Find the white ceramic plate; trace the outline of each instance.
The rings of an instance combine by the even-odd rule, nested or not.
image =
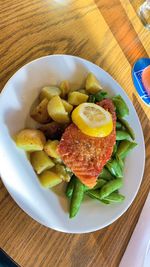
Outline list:
[[[107,73],[99,67],[90,62],[78,57],[63,55],[54,55],[43,57],[33,61],[23,67],[15,73],[5,86],[0,97],[0,171],[2,179],[7,189],[12,197],[23,210],[34,219],[45,226],[64,232],[73,233],[82,233],[91,232],[102,228],[112,223],[125,212],[132,202],[138,191],[142,179],[145,159],[145,149],[143,135],[140,123],[134,107],[126,94],[117,82]],[[53,191],[42,188],[32,168],[23,151],[17,148],[11,136],[21,129],[26,127],[27,119],[31,106],[37,97],[41,88],[46,85],[54,85],[59,84],[62,80],[66,79],[70,81],[72,86],[79,88],[84,84],[85,78],[88,72],[93,72],[104,88],[112,95],[120,94],[124,99],[128,106],[130,111],[130,116],[127,118],[136,135],[136,141],[138,145],[130,154],[126,160],[124,175],[124,184],[122,189],[119,191],[127,197],[122,204],[105,205],[91,199],[86,199],[82,204],[79,214],[73,219],[69,219],[68,212],[68,202],[63,191],[58,195]]]

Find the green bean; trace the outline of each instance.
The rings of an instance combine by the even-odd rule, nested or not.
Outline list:
[[[107,97],[107,92],[103,91],[100,91],[94,94],[91,94],[89,95],[88,102],[93,103],[95,103],[101,101]]]
[[[94,93],[95,99],[96,103],[97,102],[101,101],[107,97],[107,92],[103,91],[101,91],[97,92],[95,95]]]
[[[101,188],[105,183],[106,185],[106,181],[100,178],[101,179],[98,179],[96,184],[93,189],[97,189]]]
[[[117,157],[123,160],[128,154],[137,144],[135,142],[127,141],[129,140],[125,140],[121,141],[118,147],[118,149],[116,155]]]
[[[122,171],[123,171],[124,166],[124,162],[121,158],[117,157],[116,158],[116,159]]]
[[[116,129],[118,130],[122,129],[122,124],[120,122],[116,121]]]
[[[109,201],[105,199],[101,199],[100,201],[105,204],[110,204],[110,202]]]
[[[83,199],[84,193],[84,185],[76,178],[74,186],[73,194],[72,194],[70,206],[70,212],[69,217],[72,218],[75,216],[76,216],[76,215],[79,210],[81,203]]]
[[[104,199],[109,195],[116,190],[120,189],[121,188],[123,184],[123,180],[121,178],[117,178],[115,179],[111,181],[110,181],[101,188],[99,192],[99,197],[100,199]]]
[[[111,174],[117,177],[123,177],[123,170],[120,165],[117,159],[112,159],[108,161],[106,165],[106,167],[110,172]]]
[[[65,195],[66,193],[66,196],[70,199],[72,196],[74,187],[75,179],[76,179],[74,175],[73,175],[71,179],[67,185]]]
[[[129,110],[128,107],[123,99],[120,95],[118,95],[112,98],[114,104],[116,108],[116,112],[117,116],[122,117],[123,117],[129,114]]]
[[[117,144],[115,144],[113,148],[113,151],[112,156],[114,156],[116,154],[117,150]]]
[[[112,193],[119,193],[119,190],[116,190]]]
[[[118,141],[123,140],[128,140],[130,137],[129,133],[125,131],[121,130],[117,130],[116,133],[116,140],[120,140]]]
[[[86,194],[93,199],[96,199],[104,203],[105,204],[115,203],[119,203],[123,202],[123,201],[125,198],[126,197],[116,192],[114,192],[110,194],[106,197],[104,199],[100,199],[99,195],[99,191],[93,190],[91,193],[90,191]]]
[[[101,178],[107,181],[114,179],[114,176],[104,167],[98,178]]]
[[[91,103],[95,103],[95,96],[91,94],[90,96],[89,94],[88,102]]]
[[[94,190],[93,189],[88,191],[87,192],[86,194],[93,199],[97,199],[99,201],[103,202],[105,204],[109,204],[109,201],[101,199],[100,200],[99,194],[99,190],[98,189]]]
[[[106,197],[103,199],[109,201],[110,203],[114,203],[112,202],[117,203],[121,203],[125,198],[126,197],[118,193],[113,192],[113,193],[110,194]]]
[[[94,189],[96,190],[92,189],[86,192],[86,194],[92,198],[94,198],[100,200],[99,195],[99,189]]]
[[[118,117],[119,122],[121,123],[128,133],[133,140],[135,140],[135,134],[133,130],[130,126],[128,122],[127,121],[120,117]]]
[[[84,192],[88,191],[89,189],[90,191],[89,186],[88,188],[85,184],[84,186]]]
[[[116,143],[113,148],[112,158],[113,157],[115,157],[117,152],[118,146],[120,142],[118,141],[116,141]]]

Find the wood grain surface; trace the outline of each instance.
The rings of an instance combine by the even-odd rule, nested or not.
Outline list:
[[[119,263],[133,231],[150,188],[150,174],[149,170],[150,164],[150,109],[144,105],[137,95],[132,82],[131,75],[131,68],[136,60],[141,57],[150,57],[150,33],[144,28],[136,14],[135,1],[123,0],[73,0],[4,0],[0,0],[0,91],[9,78],[22,66],[28,62],[41,56],[60,53],[76,55],[87,59],[97,64],[107,71],[117,80],[127,93],[134,105],[139,116],[142,126],[144,134],[146,147],[146,162],[145,171],[142,184],[136,198],[131,206],[123,216],[107,228],[88,234],[77,235],[60,233],[52,230],[40,225],[34,221],[21,210],[9,195],[1,180],[0,183],[0,246],[22,267],[118,267]]]

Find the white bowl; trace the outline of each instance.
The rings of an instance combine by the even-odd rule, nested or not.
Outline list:
[[[3,182],[12,197],[23,210],[35,220],[44,225],[59,231],[71,233],[82,233],[91,232],[102,228],[112,223],[124,213],[133,201],[138,191],[142,179],[145,160],[145,149],[142,129],[136,112],[131,102],[126,94],[117,82],[107,73],[99,67],[90,62],[78,57],[63,55],[53,55],[37,59],[24,66],[14,74],[5,86],[0,97],[0,127],[1,131],[0,136],[0,171]],[[105,205],[91,199],[85,199],[77,216],[73,219],[69,219],[68,212],[68,202],[64,194],[63,189],[59,195],[53,190],[46,190],[40,184],[37,177],[32,168],[23,151],[17,148],[11,136],[21,129],[27,126],[27,118],[32,104],[37,97],[41,88],[46,85],[58,85],[62,80],[66,79],[70,81],[72,86],[76,88],[82,87],[88,72],[93,72],[104,88],[112,95],[120,94],[124,99],[128,106],[130,111],[130,115],[127,119],[135,132],[136,138],[138,145],[130,154],[126,159],[124,175],[124,184],[120,192],[126,196],[124,203],[119,204]]]

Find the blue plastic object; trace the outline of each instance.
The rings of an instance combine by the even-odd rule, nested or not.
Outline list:
[[[144,102],[145,103],[150,106],[150,97],[147,92],[142,82],[142,73],[145,68],[149,66],[150,66],[150,58],[142,58],[138,60],[137,60],[133,67],[132,72],[132,76],[133,82],[137,92],[140,97]]]

